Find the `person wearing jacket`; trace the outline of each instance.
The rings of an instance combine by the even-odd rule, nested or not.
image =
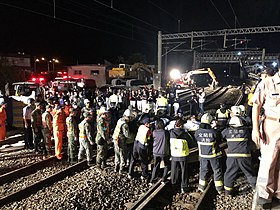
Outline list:
[[[226,171],[224,175],[224,183],[225,193],[228,195],[232,195],[233,187],[234,182],[237,175],[239,168],[245,175],[252,188],[254,189],[256,185],[256,177],[253,171],[251,161],[250,140],[250,136],[251,130],[247,127],[243,126],[242,120],[237,116],[233,116],[229,122],[230,127],[223,130],[222,133],[222,137],[226,139],[227,141],[228,148],[227,152]]]
[[[36,102],[36,106],[35,110],[32,111],[31,116],[31,120],[33,136],[34,149],[36,153],[39,153],[40,147],[40,145],[39,145],[43,137],[42,134],[42,114],[43,104],[40,102]]]
[[[180,118],[176,120],[174,129],[170,130],[170,139],[171,161],[171,184],[175,184],[178,182],[179,178],[179,172],[181,169],[181,192],[184,193],[188,190],[188,182],[189,184],[188,175],[188,161],[189,149],[197,146],[196,143],[188,132],[185,131],[183,127],[184,123],[182,119]]]
[[[218,193],[222,193],[223,189],[223,181],[221,161],[221,157],[222,153],[219,146],[219,142],[221,141],[221,136],[218,131],[213,129],[210,125],[213,119],[213,118],[208,112],[202,116],[201,121],[200,127],[195,133],[195,139],[197,140],[198,144],[199,153],[200,161],[199,184],[198,189],[203,192],[207,185],[207,181],[210,170],[208,169],[212,168],[214,175],[214,179],[215,187]]]
[[[104,106],[103,105],[100,109],[99,114],[97,118],[97,132],[95,142],[96,140],[97,148],[97,154],[96,158],[97,168],[103,169],[107,166],[106,161],[108,149],[109,134],[109,126],[107,120],[107,114],[108,112]]]
[[[78,132],[79,132],[78,128],[78,124],[76,120],[76,110],[72,108],[70,108],[69,111],[69,115],[66,119],[67,131],[68,147],[67,150],[68,158],[68,162],[73,163],[77,161],[77,148],[76,143],[78,139]]]
[[[169,162],[170,154],[170,136],[168,131],[164,130],[164,123],[162,119],[158,119],[155,126],[157,130],[154,130],[152,135],[153,139],[153,148],[154,166],[152,172],[151,183],[155,183],[157,181],[159,169],[160,169],[160,164],[162,160],[164,163],[164,170],[162,178],[162,181],[165,182],[167,181],[167,174],[170,168],[170,160]]]
[[[139,126],[138,131],[135,140],[133,150],[133,157],[130,164],[129,169],[128,178],[132,177],[134,172],[134,168],[136,161],[140,160],[142,172],[141,173],[141,179],[146,179],[147,181],[149,177],[148,170],[148,149],[151,142],[151,137],[150,122],[148,118],[146,118],[143,122],[144,124]]]
[[[52,142],[51,139],[53,131],[52,119],[52,115],[51,115],[53,107],[51,105],[47,105],[46,108],[45,112],[42,115],[42,124],[43,128],[42,131],[44,142],[43,149],[45,154],[50,155],[51,153],[51,146]]]
[[[127,147],[126,143],[128,138],[129,138],[130,134],[128,123],[130,121],[130,117],[132,116],[131,110],[127,109],[123,114],[123,117],[118,120],[117,123],[117,124],[114,130],[113,137],[114,146],[115,156],[115,167],[114,171],[117,172],[121,173],[120,174],[124,173],[125,169],[126,161]]]
[[[60,160],[62,159],[62,149],[63,137],[63,133],[66,129],[65,128],[65,120],[66,122],[65,112],[64,112],[62,107],[61,106],[57,106],[55,114],[53,116],[53,132],[55,144],[55,155],[59,161]]]
[[[78,161],[81,162],[86,152],[86,154],[87,162],[88,166],[92,166],[92,156],[91,145],[94,145],[94,142],[91,130],[92,130],[92,128],[90,122],[92,118],[92,117],[89,112],[85,112],[83,117],[84,117],[83,121],[79,124],[79,141],[80,147],[79,145]]]

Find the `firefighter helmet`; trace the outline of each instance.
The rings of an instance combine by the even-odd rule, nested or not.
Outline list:
[[[208,113],[204,114],[201,118],[201,123],[210,124],[211,124],[211,123],[213,119],[213,117]]]
[[[131,110],[128,109],[127,108],[123,114],[123,116],[130,117],[132,117],[132,113]]]
[[[230,119],[229,124],[230,126],[234,127],[238,127],[243,126],[243,123],[241,119],[237,116],[234,116]]]
[[[234,116],[240,116],[241,112],[241,108],[238,106],[233,106],[232,105],[231,110]]]

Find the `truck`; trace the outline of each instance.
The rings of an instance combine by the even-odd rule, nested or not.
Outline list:
[[[123,64],[119,64],[118,67],[114,67],[108,70],[109,74],[108,72],[109,82],[113,85],[121,85],[132,86],[133,84],[138,85],[142,85],[151,84],[153,80],[153,71],[148,65],[141,63],[136,63],[133,65]]]

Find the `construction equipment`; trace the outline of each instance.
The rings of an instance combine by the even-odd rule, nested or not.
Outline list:
[[[141,63],[136,63],[133,65],[123,64],[119,64],[119,66],[115,68],[110,69],[109,72],[109,81],[110,79],[112,85],[126,85],[131,84],[130,79],[131,81],[133,80],[142,81],[142,83],[144,83],[148,84],[152,82],[153,73],[151,69],[146,65]]]
[[[211,69],[212,68],[205,68],[201,69],[198,69],[192,70],[186,73],[182,73],[179,78],[174,79],[173,82],[178,89],[187,87],[192,88],[196,86],[201,86],[201,87],[205,86],[209,86],[215,88],[218,84],[218,82],[214,73]]]

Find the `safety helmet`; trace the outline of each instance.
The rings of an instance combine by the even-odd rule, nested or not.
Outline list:
[[[233,106],[232,105],[231,110],[234,116],[240,116],[241,112],[241,110],[239,106]]]
[[[106,108],[107,107],[102,106],[100,109],[99,113],[100,115],[104,113],[107,113],[108,112]]]
[[[238,127],[243,126],[243,123],[241,119],[237,116],[234,116],[230,119],[229,124],[230,126],[234,127]]]
[[[84,102],[84,104],[90,103],[91,102],[87,99],[85,99]]]
[[[239,105],[239,107],[242,113],[243,112],[244,114],[245,110],[245,106],[243,105]]]
[[[128,109],[127,108],[123,114],[123,116],[130,117],[132,117],[132,113],[131,110]]]
[[[213,119],[213,117],[208,113],[204,114],[201,118],[201,123],[210,124],[211,124],[211,123]]]

